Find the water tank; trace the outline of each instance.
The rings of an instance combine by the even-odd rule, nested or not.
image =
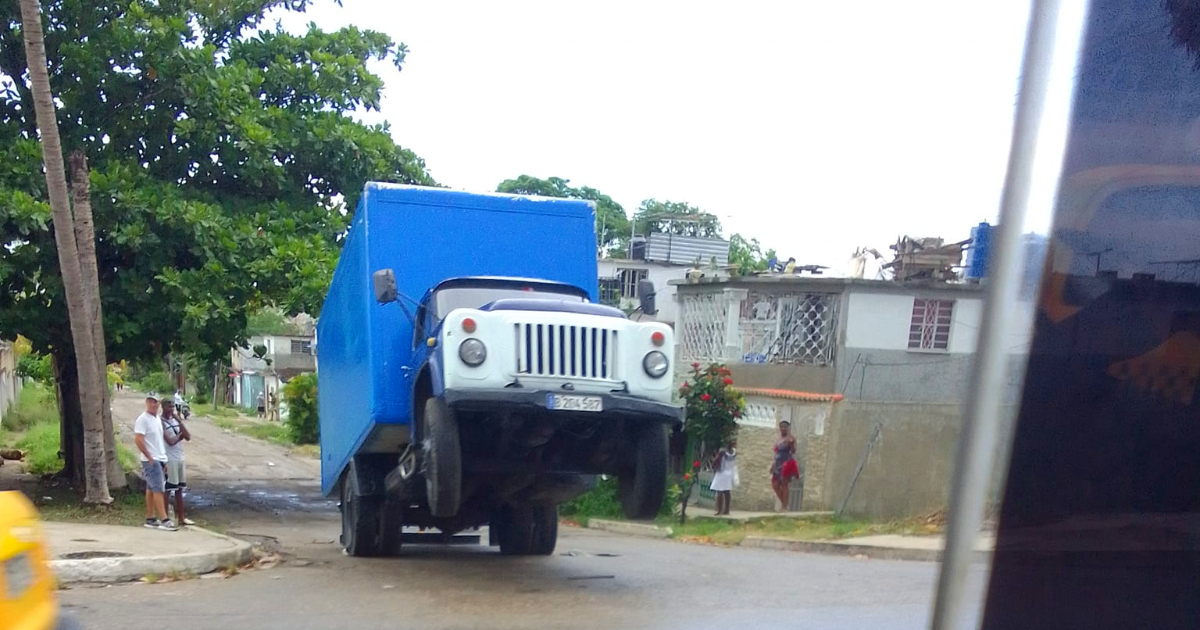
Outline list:
[[[982,222],[971,229],[971,243],[967,251],[965,263],[965,276],[966,280],[978,281],[986,277],[989,264],[992,226],[986,222]]]

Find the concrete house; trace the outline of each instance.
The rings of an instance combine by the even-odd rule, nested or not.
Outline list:
[[[792,487],[792,509],[845,511],[865,516],[889,518],[927,513],[944,506],[960,424],[960,406],[965,397],[982,314],[983,292],[980,285],[942,282],[900,283],[890,281],[802,276],[761,276],[682,282],[676,286],[679,315],[676,327],[677,364],[721,362],[730,366],[736,386],[747,395],[747,409],[739,435],[740,466],[754,467],[733,499],[739,509],[766,510],[774,506],[758,468],[766,469],[778,421],[789,418],[800,443],[797,459],[804,474]],[[1011,401],[1017,398],[1023,361],[1013,361]],[[1024,356],[1029,338],[1005,340],[1016,358]]]
[[[257,335],[249,337],[248,347],[234,347],[230,355],[232,401],[245,408],[253,408],[260,391],[265,394],[273,391],[282,398],[282,386],[292,378],[303,373],[316,371],[316,362],[314,348],[314,333],[301,327],[293,334]],[[260,358],[255,355],[255,346],[266,347],[266,353]]]

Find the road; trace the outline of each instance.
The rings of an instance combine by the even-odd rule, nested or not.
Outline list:
[[[693,628],[702,627],[914,629],[925,628],[938,565],[931,563],[875,560],[710,546],[621,536],[564,527],[554,556],[510,559],[487,547],[406,546],[403,558],[360,559],[344,556],[337,544],[338,520],[336,506],[319,495],[316,461],[287,455],[281,447],[226,432],[198,417],[189,424],[194,438],[187,451],[200,515],[234,535],[262,543],[281,554],[283,560],[273,568],[246,572],[226,579],[197,579],[171,583],[76,588],[63,592],[63,603],[91,630],[114,630],[214,628],[300,629],[315,628]],[[115,402],[126,432],[140,402],[127,396]]]

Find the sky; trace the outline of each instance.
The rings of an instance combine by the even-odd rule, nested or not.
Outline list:
[[[688,202],[720,217],[726,236],[738,232],[801,262],[843,267],[856,246],[874,247],[884,253],[900,234],[965,239],[976,222],[996,219],[1011,131],[1029,2],[970,3],[959,0],[915,0],[911,2],[691,2],[607,0],[603,2],[344,0],[319,0],[304,14],[278,14],[286,30],[301,31],[310,20],[326,31],[348,25],[383,31],[410,48],[403,72],[383,63],[375,67],[386,83],[382,111],[362,114],[364,121],[388,121],[397,142],[422,156],[436,180],[457,190],[492,191],[500,181],[523,174],[561,177],[608,193],[631,213],[646,198]]]

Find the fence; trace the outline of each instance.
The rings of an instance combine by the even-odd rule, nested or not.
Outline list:
[[[677,337],[681,361],[686,362],[726,362],[829,365],[834,361],[840,293],[796,292],[730,289],[720,291],[680,292],[680,313]]]

